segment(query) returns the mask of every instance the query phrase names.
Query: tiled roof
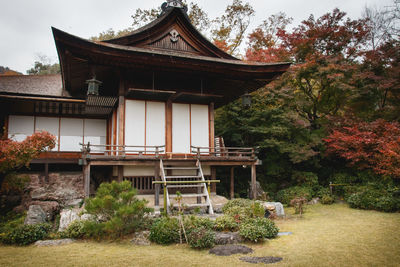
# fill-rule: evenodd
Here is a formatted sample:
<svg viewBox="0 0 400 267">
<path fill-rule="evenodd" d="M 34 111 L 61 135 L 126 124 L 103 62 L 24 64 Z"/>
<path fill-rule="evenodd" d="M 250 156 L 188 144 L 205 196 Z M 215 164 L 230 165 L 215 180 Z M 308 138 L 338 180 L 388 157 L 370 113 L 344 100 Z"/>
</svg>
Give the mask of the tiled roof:
<svg viewBox="0 0 400 267">
<path fill-rule="evenodd" d="M 0 76 L 0 93 L 26 94 L 32 95 L 53 96 L 63 96 L 62 83 L 62 79 L 60 74 L 54 74 L 50 75 L 26 75 L 4 76 Z"/>
</svg>

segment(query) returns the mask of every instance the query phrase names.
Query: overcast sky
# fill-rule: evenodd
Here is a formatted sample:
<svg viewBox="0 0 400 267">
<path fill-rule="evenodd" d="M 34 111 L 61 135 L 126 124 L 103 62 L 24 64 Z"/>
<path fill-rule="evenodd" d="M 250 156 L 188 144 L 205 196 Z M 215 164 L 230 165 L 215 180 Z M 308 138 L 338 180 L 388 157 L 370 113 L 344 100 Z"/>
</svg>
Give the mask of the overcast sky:
<svg viewBox="0 0 400 267">
<path fill-rule="evenodd" d="M 37 54 L 47 55 L 56 63 L 58 59 L 51 30 L 51 26 L 84 38 L 88 38 L 110 28 L 118 30 L 131 26 L 132 21 L 131 16 L 136 8 L 150 8 L 157 7 L 162 4 L 163 0 L 68 0 L 12 0 L 3 2 L 0 6 L 0 66 L 4 66 L 23 73 L 33 66 L 33 62 L 38 59 Z M 252 27 L 257 26 L 265 19 L 271 15 L 281 11 L 294 18 L 294 25 L 307 18 L 313 13 L 316 18 L 330 11 L 337 7 L 347 13 L 349 17 L 355 19 L 360 17 L 365 6 L 374 7 L 380 7 L 389 6 L 394 0 L 247 0 L 256 9 L 256 15 L 252 21 Z M 193 0 L 213 18 L 222 14 L 225 8 L 233 0 Z"/>
</svg>

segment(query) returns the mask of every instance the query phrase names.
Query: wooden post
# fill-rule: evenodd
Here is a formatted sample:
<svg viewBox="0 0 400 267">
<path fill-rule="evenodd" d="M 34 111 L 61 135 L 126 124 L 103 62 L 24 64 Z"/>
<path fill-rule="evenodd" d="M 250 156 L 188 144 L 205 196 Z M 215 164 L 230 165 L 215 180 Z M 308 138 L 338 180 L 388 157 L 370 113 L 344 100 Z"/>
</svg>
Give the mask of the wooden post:
<svg viewBox="0 0 400 267">
<path fill-rule="evenodd" d="M 90 163 L 87 163 L 87 164 L 83 166 L 83 170 L 84 184 L 84 189 L 85 197 L 89 197 L 90 195 Z"/>
<path fill-rule="evenodd" d="M 199 194 L 204 193 L 206 193 L 202 191 L 203 189 L 203 187 L 197 187 L 197 193 Z M 203 197 L 197 197 L 197 204 L 201 204 L 202 198 Z M 199 168 L 197 171 L 197 174 L 199 177 L 200 173 Z"/>
<path fill-rule="evenodd" d="M 164 209 L 164 213 L 167 214 L 168 214 L 167 208 L 168 210 L 167 203 L 167 189 L 166 185 L 167 186 L 165 182 L 164 183 L 163 191 L 163 195 L 164 205 L 163 203 Z"/>
<path fill-rule="evenodd" d="M 231 173 L 230 180 L 230 199 L 233 199 L 234 197 L 234 167 L 231 167 L 231 170 L 230 175 Z"/>
<path fill-rule="evenodd" d="M 256 166 L 257 165 L 253 164 L 251 166 L 251 194 L 252 192 L 251 198 L 255 200 L 257 196 L 256 187 Z"/>
<path fill-rule="evenodd" d="M 119 107 L 118 105 L 119 114 L 118 119 L 119 121 L 118 126 L 119 124 L 118 135 L 118 144 L 119 146 L 123 146 L 124 144 L 124 138 L 125 120 L 125 97 L 123 96 L 119 96 Z M 119 151 L 120 150 L 124 150 L 123 147 L 119 147 Z M 121 154 L 119 155 L 124 154 L 122 151 L 119 153 Z"/>
<path fill-rule="evenodd" d="M 167 153 L 171 153 L 172 151 L 172 101 L 168 100 L 166 103 L 166 141 L 165 152 Z"/>
<path fill-rule="evenodd" d="M 155 193 L 154 198 L 155 196 L 154 202 L 154 206 L 159 206 L 159 197 L 160 185 L 158 184 L 156 184 L 154 185 L 155 189 Z M 160 163 L 158 162 L 156 163 L 155 164 L 155 179 L 156 181 L 160 180 Z"/>
<path fill-rule="evenodd" d="M 123 180 L 123 176 L 124 166 L 120 165 L 118 165 L 118 182 L 122 182 Z"/>
<path fill-rule="evenodd" d="M 49 181 L 49 164 L 46 162 L 44 166 L 45 168 L 45 182 L 48 183 Z"/>
<path fill-rule="evenodd" d="M 210 143 L 211 151 L 209 152 L 215 152 L 215 136 L 214 119 L 214 103 L 210 103 L 209 108 L 209 122 L 210 130 L 209 128 L 210 134 Z"/>
<path fill-rule="evenodd" d="M 211 180 L 216 180 L 216 167 L 211 167 Z M 212 193 L 216 193 L 216 183 L 212 183 L 211 186 L 211 191 Z"/>
</svg>

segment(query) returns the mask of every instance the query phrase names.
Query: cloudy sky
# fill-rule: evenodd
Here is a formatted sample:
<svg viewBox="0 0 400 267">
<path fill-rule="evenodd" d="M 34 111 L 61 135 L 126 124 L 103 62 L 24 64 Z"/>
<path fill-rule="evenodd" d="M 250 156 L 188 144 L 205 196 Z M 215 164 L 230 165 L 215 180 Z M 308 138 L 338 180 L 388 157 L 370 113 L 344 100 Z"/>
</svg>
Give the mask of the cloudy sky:
<svg viewBox="0 0 400 267">
<path fill-rule="evenodd" d="M 3 2 L 0 6 L 0 66 L 5 66 L 23 73 L 33 66 L 33 62 L 38 59 L 38 55 L 46 55 L 56 63 L 58 59 L 51 31 L 52 26 L 81 37 L 88 38 L 110 28 L 117 30 L 126 28 L 132 24 L 131 16 L 136 8 L 148 8 L 157 7 L 162 4 L 163 0 L 68 0 L 35 0 L 13 0 Z M 318 17 L 337 7 L 346 12 L 353 19 L 360 17 L 365 6 L 374 7 L 382 7 L 389 6 L 394 0 L 247 0 L 256 9 L 256 15 L 252 21 L 252 27 L 256 26 L 269 16 L 281 11 L 294 18 L 295 25 L 312 14 Z M 211 18 L 221 15 L 226 7 L 233 0 L 193 0 L 207 12 Z"/>
</svg>

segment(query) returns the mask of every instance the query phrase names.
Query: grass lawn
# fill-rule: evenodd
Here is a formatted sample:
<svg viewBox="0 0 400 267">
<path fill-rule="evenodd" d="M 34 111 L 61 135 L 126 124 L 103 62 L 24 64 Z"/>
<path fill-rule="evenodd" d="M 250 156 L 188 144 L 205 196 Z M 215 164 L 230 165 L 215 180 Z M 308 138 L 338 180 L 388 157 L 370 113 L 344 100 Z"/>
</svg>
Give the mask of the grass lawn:
<svg viewBox="0 0 400 267">
<path fill-rule="evenodd" d="M 260 244 L 247 244 L 256 251 L 250 256 L 278 256 L 283 258 L 282 262 L 272 265 L 276 266 L 400 266 L 400 212 L 395 214 L 349 209 L 345 204 L 336 204 L 329 206 L 317 205 L 308 207 L 302 218 L 293 215 L 293 210 L 287 208 L 288 218 L 277 220 L 278 225 L 282 231 L 292 231 L 293 235 L 280 237 Z M 202 251 L 194 250 L 185 245 L 158 246 L 154 245 L 146 247 L 132 246 L 129 242 L 113 243 L 78 242 L 73 244 L 56 247 L 20 247 L 0 246 L 0 266 L 164 266 L 254 266 L 255 264 L 245 263 L 239 260 L 242 255 L 221 257 L 208 254 L 208 250 Z"/>
</svg>

